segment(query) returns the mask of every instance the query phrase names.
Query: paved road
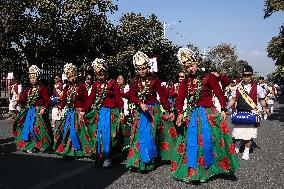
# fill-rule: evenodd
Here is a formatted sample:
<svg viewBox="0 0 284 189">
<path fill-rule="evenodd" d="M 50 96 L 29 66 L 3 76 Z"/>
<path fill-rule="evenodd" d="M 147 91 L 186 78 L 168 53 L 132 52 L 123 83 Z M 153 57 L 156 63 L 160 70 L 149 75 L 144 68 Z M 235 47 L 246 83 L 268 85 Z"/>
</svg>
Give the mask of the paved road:
<svg viewBox="0 0 284 189">
<path fill-rule="evenodd" d="M 203 183 L 195 185 L 177 181 L 170 177 L 170 165 L 165 165 L 161 166 L 151 173 L 145 174 L 133 173 L 126 171 L 123 158 L 118 157 L 116 162 L 111 169 L 104 169 L 94 166 L 94 163 L 89 159 L 73 160 L 63 159 L 51 154 L 28 154 L 16 152 L 11 133 L 11 121 L 0 120 L 0 189 L 27 188 L 58 188 L 62 189 L 67 188 L 130 188 L 193 188 L 256 188 L 284 188 L 284 147 L 283 143 L 284 137 L 284 97 L 282 102 L 276 105 L 275 114 L 271 116 L 269 120 L 264 121 L 259 131 L 258 137 L 255 141 L 256 145 L 249 161 L 240 160 L 241 165 L 241 169 L 236 172 L 234 176 L 223 176 L 215 177 L 207 183 Z"/>
</svg>

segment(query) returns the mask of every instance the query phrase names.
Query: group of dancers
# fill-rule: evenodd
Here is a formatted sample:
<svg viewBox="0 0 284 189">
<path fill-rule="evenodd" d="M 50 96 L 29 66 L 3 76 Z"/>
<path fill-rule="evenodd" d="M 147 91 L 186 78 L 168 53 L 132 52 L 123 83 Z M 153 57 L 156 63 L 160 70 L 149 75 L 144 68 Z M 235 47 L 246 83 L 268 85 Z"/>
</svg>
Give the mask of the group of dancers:
<svg viewBox="0 0 284 189">
<path fill-rule="evenodd" d="M 106 60 L 96 58 L 91 65 L 96 79 L 92 85 L 91 82 L 82 83 L 78 80 L 76 67 L 72 63 L 64 65 L 64 72 L 69 82 L 64 88 L 58 81 L 53 92 L 59 96 L 59 103 L 52 113 L 58 121 L 49 121 L 49 109 L 51 101 L 46 87 L 39 84 L 40 69 L 34 65 L 29 68 L 29 75 L 30 85 L 24 90 L 22 95 L 13 104 L 15 109 L 20 102 L 24 107 L 14 120 L 13 129 L 16 144 L 18 149 L 29 153 L 53 150 L 54 153 L 64 157 L 89 157 L 102 164 L 106 168 L 111 166 L 113 156 L 123 149 L 127 149 L 126 167 L 132 171 L 147 172 L 155 169 L 158 161 L 166 161 L 171 162 L 171 173 L 174 178 L 187 182 L 198 181 L 207 181 L 210 177 L 220 174 L 232 174 L 240 167 L 237 152 L 239 146 L 235 146 L 230 132 L 227 126 L 226 117 L 227 107 L 224 92 L 220 87 L 219 80 L 213 73 L 201 71 L 200 66 L 201 60 L 190 48 L 180 48 L 177 54 L 180 63 L 184 68 L 184 72 L 180 73 L 180 84 L 174 85 L 162 86 L 158 77 L 149 72 L 150 65 L 148 56 L 139 50 L 133 57 L 133 63 L 137 74 L 131 81 L 129 86 L 125 86 L 121 75 L 117 80 L 111 79 Z M 245 110 L 250 109 L 246 106 L 240 106 L 246 103 L 237 88 L 229 105 L 231 108 L 237 101 L 240 109 Z M 247 138 L 243 138 L 243 127 L 233 131 L 234 138 L 245 141 L 245 154 L 250 145 L 250 141 L 252 137 L 245 133 Z M 219 112 L 215 107 L 212 99 L 213 95 L 218 99 L 220 106 Z M 252 89 L 253 97 L 255 102 L 263 96 L 257 96 L 259 90 Z M 245 67 L 243 77 L 247 78 L 253 74 Z M 92 78 L 92 75 L 87 75 L 87 80 Z M 61 78 L 54 76 L 56 81 Z M 250 135 L 256 134 L 252 130 Z M 266 106 L 261 102 L 262 107 Z"/>
</svg>

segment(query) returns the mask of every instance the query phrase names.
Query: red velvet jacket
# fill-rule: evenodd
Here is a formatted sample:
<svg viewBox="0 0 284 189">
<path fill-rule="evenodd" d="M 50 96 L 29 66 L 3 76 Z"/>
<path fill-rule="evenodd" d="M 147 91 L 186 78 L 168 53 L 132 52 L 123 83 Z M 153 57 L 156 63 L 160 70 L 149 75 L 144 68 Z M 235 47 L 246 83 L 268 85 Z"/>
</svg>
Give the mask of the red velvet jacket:
<svg viewBox="0 0 284 189">
<path fill-rule="evenodd" d="M 170 110 L 170 104 L 168 100 L 163 93 L 163 88 L 162 90 L 161 84 L 159 79 L 153 76 L 152 75 L 150 82 L 150 86 L 149 91 L 146 102 L 143 103 L 147 104 L 153 104 L 159 101 L 157 101 L 156 93 L 158 93 L 160 97 L 160 100 L 166 110 Z M 142 102 L 138 97 L 138 91 L 139 89 L 138 84 L 139 82 L 142 86 L 141 82 L 143 82 L 138 78 L 133 81 L 132 81 L 130 85 L 129 96 L 129 100 L 133 103 L 139 107 Z"/>
<path fill-rule="evenodd" d="M 47 88 L 45 86 L 41 85 L 39 91 L 39 96 L 37 100 L 36 98 L 35 105 L 36 106 L 44 106 L 42 107 L 47 108 L 49 107 L 51 102 L 50 99 Z M 28 99 L 28 95 L 29 87 L 24 90 L 22 95 L 20 96 L 19 103 L 24 104 L 26 104 Z"/>
<path fill-rule="evenodd" d="M 226 75 L 221 74 L 219 77 L 220 78 L 217 78 L 219 82 L 220 80 L 222 87 L 223 92 L 227 86 L 232 82 Z"/>
<path fill-rule="evenodd" d="M 203 76 L 201 84 L 201 89 L 199 97 L 199 100 L 197 104 L 198 108 L 200 106 L 207 108 L 213 107 L 212 94 L 213 96 L 212 90 L 220 102 L 221 108 L 225 108 L 226 107 L 226 103 L 223 91 L 222 91 L 216 78 L 213 74 L 209 73 L 208 73 Z M 176 109 L 177 107 L 178 114 L 181 114 L 183 112 L 184 100 L 184 99 L 188 97 L 188 80 L 192 79 L 193 78 L 188 78 L 181 82 L 178 90 L 178 94 L 175 103 Z"/>
<path fill-rule="evenodd" d="M 76 92 L 77 94 L 75 98 L 74 102 L 70 102 L 69 107 L 82 108 L 84 108 L 84 106 L 86 102 L 88 95 L 87 90 L 84 84 L 80 83 L 82 84 L 78 84 L 78 86 L 76 88 Z M 68 85 L 64 88 L 62 100 L 59 106 L 59 109 L 63 109 L 66 106 L 67 102 L 67 93 L 70 86 L 71 85 Z"/>
<path fill-rule="evenodd" d="M 107 89 L 106 96 L 102 104 L 102 107 L 111 108 L 119 108 L 121 111 L 123 108 L 123 101 L 121 96 L 120 89 L 118 84 L 114 79 L 110 80 L 109 79 Z M 85 108 L 82 110 L 84 111 L 90 108 L 91 106 L 94 102 L 96 97 L 97 89 L 100 83 L 99 81 L 98 81 L 93 84 L 93 85 L 91 93 L 88 98 L 86 105 L 85 103 Z"/>
</svg>

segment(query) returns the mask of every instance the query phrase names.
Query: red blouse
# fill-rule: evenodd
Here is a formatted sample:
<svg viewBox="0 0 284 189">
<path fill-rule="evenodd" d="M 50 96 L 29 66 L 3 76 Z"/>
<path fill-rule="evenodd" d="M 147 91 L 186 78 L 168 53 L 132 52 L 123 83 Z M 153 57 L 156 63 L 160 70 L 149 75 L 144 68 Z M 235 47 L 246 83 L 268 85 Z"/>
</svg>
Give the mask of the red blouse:
<svg viewBox="0 0 284 189">
<path fill-rule="evenodd" d="M 84 84 L 80 83 L 76 88 L 76 95 L 74 100 L 73 98 L 70 102 L 69 107 L 82 108 L 84 108 L 84 106 L 86 102 L 88 95 L 87 90 Z M 64 88 L 63 93 L 63 95 L 62 100 L 60 104 L 59 109 L 63 109 L 67 104 L 67 101 L 68 89 L 72 86 L 68 85 Z"/>
<path fill-rule="evenodd" d="M 143 102 L 146 104 L 150 104 L 150 105 L 155 103 L 159 101 L 157 101 L 156 93 L 158 93 L 160 97 L 160 100 L 166 110 L 170 110 L 170 104 L 168 100 L 163 93 L 163 90 L 161 86 L 160 81 L 158 78 L 154 77 L 152 77 L 150 81 L 149 93 L 148 93 L 146 102 Z M 142 103 L 143 103 L 142 100 L 138 98 L 138 95 L 139 85 L 142 85 L 142 81 L 141 79 L 137 79 L 137 81 L 135 81 L 131 82 L 130 86 L 129 95 L 129 99 L 130 101 L 138 106 Z"/>
<path fill-rule="evenodd" d="M 201 90 L 199 95 L 199 99 L 197 105 L 198 107 L 202 106 L 208 108 L 213 107 L 212 95 L 215 94 L 219 101 L 222 109 L 226 107 L 226 102 L 223 91 L 221 89 L 218 82 L 216 77 L 212 74 L 210 73 L 206 73 L 208 74 L 205 74 L 201 82 Z M 187 83 L 188 85 L 188 80 L 192 79 L 192 77 L 181 82 L 178 90 L 178 94 L 175 103 L 178 113 L 179 114 L 183 112 L 184 100 L 184 99 L 188 97 L 188 88 Z"/>
<path fill-rule="evenodd" d="M 118 84 L 115 80 L 111 79 L 113 80 L 109 80 L 108 83 L 106 95 L 104 100 L 102 104 L 102 107 L 111 108 L 119 108 L 121 111 L 123 108 L 123 101 L 121 95 L 120 89 Z M 91 106 L 94 102 L 96 97 L 96 93 L 98 92 L 98 87 L 100 86 L 100 82 L 98 81 L 93 84 L 93 85 L 91 93 L 88 98 L 87 102 L 83 111 L 85 111 L 91 107 Z"/>
<path fill-rule="evenodd" d="M 176 98 L 177 94 L 177 90 L 175 86 L 176 85 L 171 85 L 169 86 L 168 87 L 168 92 L 169 98 Z M 179 87 L 178 85 L 177 88 Z"/>
<path fill-rule="evenodd" d="M 39 97 L 35 100 L 35 104 L 33 105 L 38 106 L 44 106 L 42 107 L 47 108 L 49 107 L 51 102 L 50 99 L 47 88 L 43 85 L 41 85 L 39 89 Z M 24 90 L 22 95 L 20 96 L 19 103 L 23 104 L 27 103 L 28 99 L 28 93 L 30 88 L 29 87 Z"/>
<path fill-rule="evenodd" d="M 229 80 L 231 79 L 229 78 L 225 75 L 221 74 L 218 79 L 218 81 L 221 81 L 222 88 L 223 92 L 227 86 L 233 81 Z"/>
</svg>

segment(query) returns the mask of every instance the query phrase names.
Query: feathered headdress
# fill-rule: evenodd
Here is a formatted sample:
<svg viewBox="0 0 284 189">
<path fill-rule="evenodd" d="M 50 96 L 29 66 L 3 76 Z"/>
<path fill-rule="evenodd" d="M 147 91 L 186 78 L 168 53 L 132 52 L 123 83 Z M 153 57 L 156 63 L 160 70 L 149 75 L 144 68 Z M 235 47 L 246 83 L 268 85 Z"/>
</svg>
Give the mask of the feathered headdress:
<svg viewBox="0 0 284 189">
<path fill-rule="evenodd" d="M 107 72 L 108 71 L 108 67 L 105 60 L 103 59 L 96 58 L 92 63 L 91 66 L 92 66 L 94 71 L 97 72 L 98 72 L 102 70 Z"/>
<path fill-rule="evenodd" d="M 140 51 L 138 51 L 133 57 L 133 64 L 136 69 L 138 67 L 136 66 L 141 66 L 147 64 L 145 65 L 149 66 L 149 60 L 148 56 L 144 53 Z"/>
<path fill-rule="evenodd" d="M 29 69 L 29 75 L 32 76 L 39 77 L 41 75 L 41 71 L 36 65 L 32 65 Z"/>
<path fill-rule="evenodd" d="M 67 77 L 71 75 L 75 75 L 77 70 L 76 66 L 71 63 L 68 63 L 64 65 L 64 72 Z"/>
<path fill-rule="evenodd" d="M 180 63 L 180 64 L 184 65 L 195 64 L 199 64 L 199 62 L 197 56 L 195 52 L 188 48 L 180 48 L 177 55 L 178 59 Z"/>
</svg>

